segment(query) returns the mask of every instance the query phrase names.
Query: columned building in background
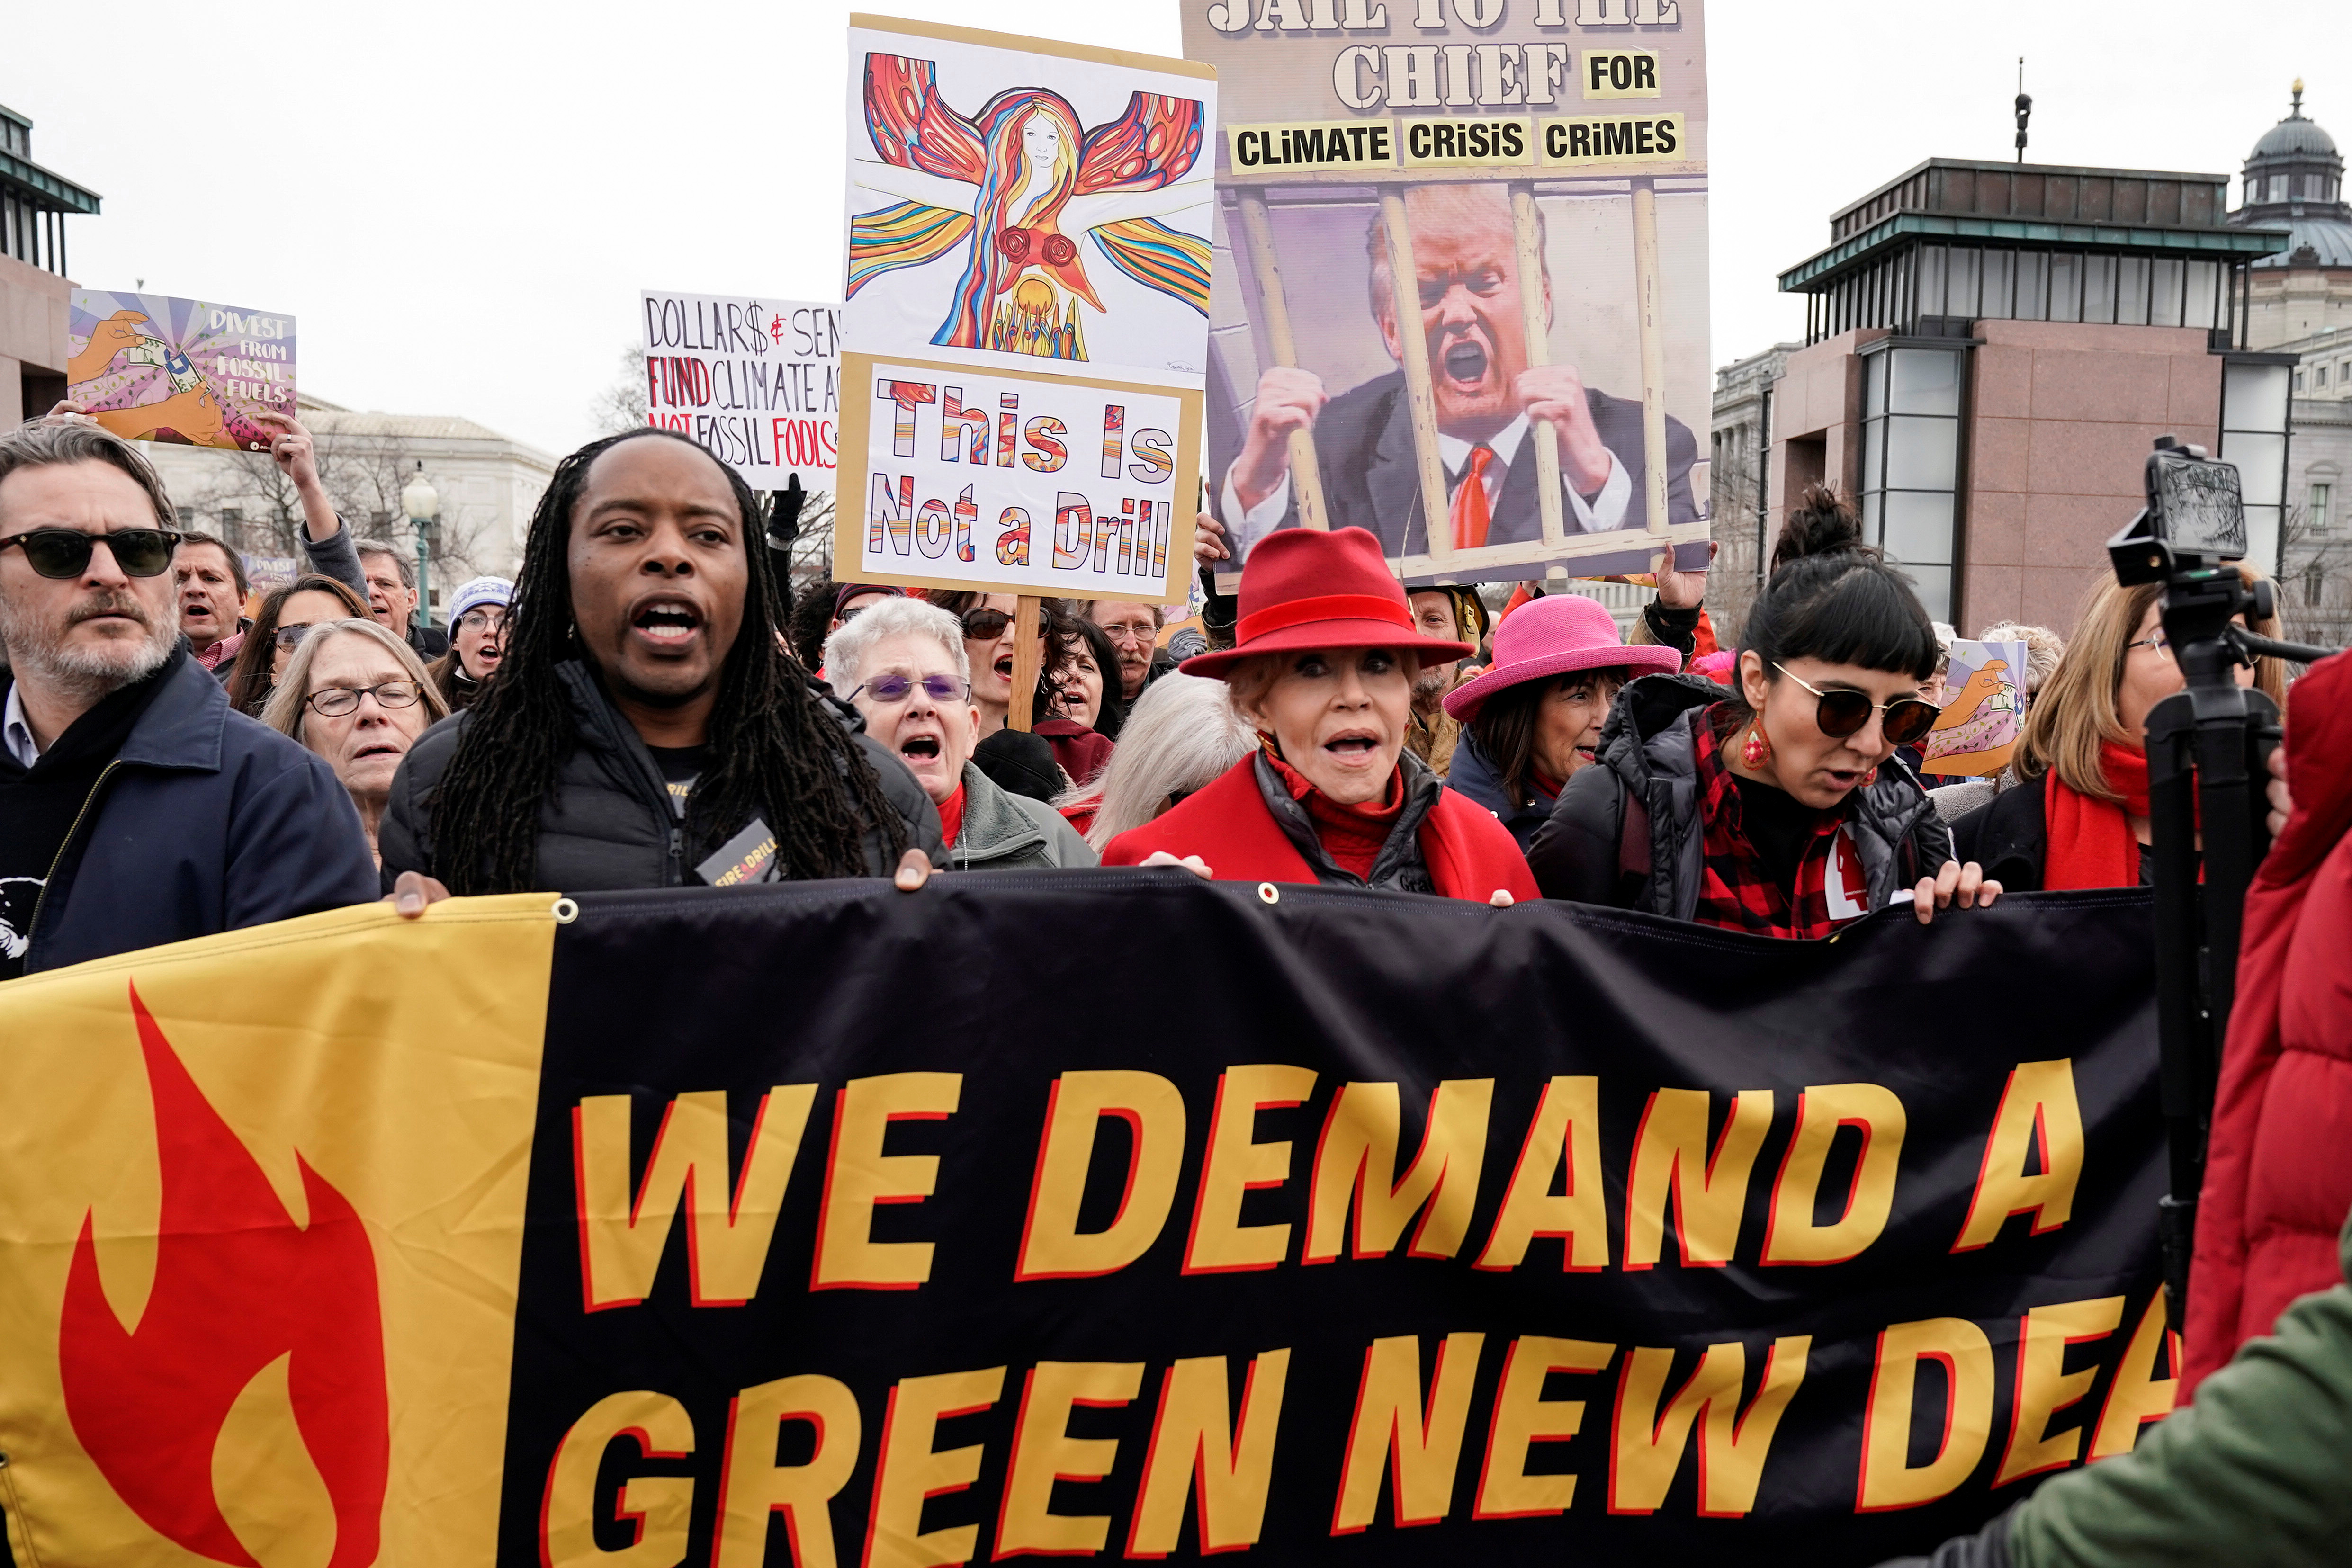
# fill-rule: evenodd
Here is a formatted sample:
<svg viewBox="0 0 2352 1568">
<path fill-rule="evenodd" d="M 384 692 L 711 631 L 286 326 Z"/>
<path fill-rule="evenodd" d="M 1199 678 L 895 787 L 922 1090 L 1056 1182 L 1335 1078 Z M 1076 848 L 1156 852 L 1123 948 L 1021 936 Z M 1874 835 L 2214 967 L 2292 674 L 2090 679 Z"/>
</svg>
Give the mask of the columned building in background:
<svg viewBox="0 0 2352 1568">
<path fill-rule="evenodd" d="M 67 277 L 65 219 L 68 214 L 97 214 L 100 197 L 32 162 L 31 120 L 0 106 L 0 428 L 12 427 L 27 416 L 42 413 L 65 395 L 71 284 Z"/>
<path fill-rule="evenodd" d="M 1783 373 L 1789 354 L 1803 345 L 1784 342 L 1717 370 L 1711 413 L 1710 530 L 1717 546 L 1708 588 L 1708 608 L 1719 637 L 1736 637 L 1760 583 L 1770 502 L 1765 480 L 1771 426 L 1771 386 Z"/>
<path fill-rule="evenodd" d="M 2110 570 L 2102 546 L 2140 507 L 2143 464 L 2156 436 L 2174 433 L 2241 465 L 2255 561 L 2277 570 L 2284 510 L 2291 356 L 2254 350 L 2248 340 L 2252 264 L 2288 249 L 2285 229 L 2229 222 L 2226 175 L 1930 159 L 1832 215 L 1831 246 L 1780 275 L 1780 289 L 1809 297 L 1809 333 L 1772 388 L 1766 551 L 1790 503 L 1809 483 L 1826 481 L 1858 498 L 1868 536 L 1914 575 L 1933 614 L 1969 632 L 2010 618 L 2071 631 L 2084 591 Z"/>
<path fill-rule="evenodd" d="M 2231 224 L 2286 229 L 2287 248 L 2253 263 L 2250 277 L 2249 347 L 2294 356 L 2291 445 L 2279 573 L 2283 617 L 2296 639 L 2337 647 L 2352 641 L 2352 535 L 2346 515 L 2352 502 L 2344 486 L 2352 470 L 2352 205 L 2343 199 L 2344 162 L 2331 135 L 2303 114 L 2301 81 L 2295 82 L 2289 115 L 2263 135 L 2243 164 L 2242 204 Z"/>
<path fill-rule="evenodd" d="M 458 584 L 476 574 L 514 575 L 531 514 L 551 478 L 554 457 L 463 417 L 355 411 L 305 392 L 297 398 L 297 414 L 312 434 L 320 479 L 355 534 L 394 543 L 413 556 L 415 540 L 399 495 L 420 471 L 438 493 L 440 516 L 435 530 L 430 583 L 436 605 Z M 267 455 L 152 442 L 145 447 L 189 528 L 219 534 L 243 555 L 258 580 L 270 580 L 296 569 L 302 517 L 291 486 Z"/>
</svg>

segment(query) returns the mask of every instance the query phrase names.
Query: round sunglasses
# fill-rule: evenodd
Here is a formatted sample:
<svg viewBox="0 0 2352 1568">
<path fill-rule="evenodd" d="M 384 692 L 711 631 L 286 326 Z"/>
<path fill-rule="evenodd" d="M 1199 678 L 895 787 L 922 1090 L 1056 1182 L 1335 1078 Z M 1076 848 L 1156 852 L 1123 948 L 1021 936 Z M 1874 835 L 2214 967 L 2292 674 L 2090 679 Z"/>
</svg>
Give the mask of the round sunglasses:
<svg viewBox="0 0 2352 1568">
<path fill-rule="evenodd" d="M 36 528 L 0 538 L 0 549 L 19 545 L 36 573 L 47 579 L 65 580 L 79 577 L 88 569 L 94 546 L 104 542 L 118 568 L 127 576 L 141 578 L 159 576 L 170 568 L 174 550 L 186 536 L 160 528 L 136 528 L 99 533 L 63 528 Z"/>
<path fill-rule="evenodd" d="M 1934 705 L 1916 696 L 1899 697 L 1890 704 L 1874 704 L 1866 693 L 1850 689 L 1822 690 L 1796 676 L 1776 661 L 1772 666 L 1817 698 L 1815 722 L 1825 737 L 1843 739 L 1859 733 L 1868 723 L 1873 712 L 1883 713 L 1882 732 L 1887 741 L 1898 746 L 1913 744 L 1926 736 L 1942 711 Z"/>
<path fill-rule="evenodd" d="M 963 632 L 967 641 L 993 641 L 1016 621 L 1015 613 L 985 607 L 968 610 L 961 618 Z"/>
</svg>

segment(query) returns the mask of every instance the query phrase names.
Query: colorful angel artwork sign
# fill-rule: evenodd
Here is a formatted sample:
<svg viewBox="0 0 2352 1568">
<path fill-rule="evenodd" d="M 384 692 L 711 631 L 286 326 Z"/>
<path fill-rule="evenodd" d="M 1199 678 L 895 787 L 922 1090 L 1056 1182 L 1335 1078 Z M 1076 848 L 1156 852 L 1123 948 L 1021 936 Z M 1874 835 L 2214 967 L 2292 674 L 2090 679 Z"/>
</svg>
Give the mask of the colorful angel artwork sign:
<svg viewBox="0 0 2352 1568">
<path fill-rule="evenodd" d="M 851 26 L 849 234 L 845 273 L 845 347 L 867 353 L 917 353 L 1006 369 L 1065 370 L 1198 389 L 1205 370 L 1213 218 L 1211 172 L 1202 155 L 1215 111 L 1213 78 L 1196 64 L 862 16 Z"/>
<path fill-rule="evenodd" d="M 1922 772 L 1948 776 L 1982 777 L 1996 773 L 2008 764 L 2021 732 L 2025 706 L 2020 679 L 2026 667 L 2027 648 L 2023 643 L 1957 640 L 1951 643 L 1946 689 L 1951 694 L 1925 742 Z"/>
</svg>

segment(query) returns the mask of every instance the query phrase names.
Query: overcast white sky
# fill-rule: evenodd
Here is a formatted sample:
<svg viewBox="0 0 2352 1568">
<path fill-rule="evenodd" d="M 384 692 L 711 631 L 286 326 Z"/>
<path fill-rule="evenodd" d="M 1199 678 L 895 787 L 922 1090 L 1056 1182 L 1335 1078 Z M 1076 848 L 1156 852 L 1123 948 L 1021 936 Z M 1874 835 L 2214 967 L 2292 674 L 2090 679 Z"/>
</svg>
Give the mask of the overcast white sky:
<svg viewBox="0 0 2352 1568">
<path fill-rule="evenodd" d="M 845 4 L 826 0 L 682 5 L 320 3 L 231 21 L 205 8 L 117 0 L 99 40 L 87 7 L 14 5 L 0 29 L 0 101 L 35 120 L 35 161 L 103 194 L 101 216 L 70 220 L 68 254 L 78 283 L 195 296 L 298 315 L 301 383 L 315 394 L 362 408 L 462 414 L 560 454 L 592 434 L 588 406 L 635 336 L 640 287 L 830 299 L 840 287 Z M 2309 113 L 2352 142 L 2352 6 L 2342 0 L 2280 0 L 2257 9 L 2185 0 L 1712 0 L 1713 361 L 1718 364 L 1802 332 L 1801 305 L 1775 292 L 1774 274 L 1825 245 L 1829 213 L 1930 155 L 2008 158 L 2017 56 L 2035 99 L 2031 157 L 2058 162 L 2235 173 L 2252 140 L 2285 112 L 2290 80 L 2305 77 Z M 1162 53 L 1181 53 L 1178 0 L 868 0 L 875 10 Z"/>
</svg>

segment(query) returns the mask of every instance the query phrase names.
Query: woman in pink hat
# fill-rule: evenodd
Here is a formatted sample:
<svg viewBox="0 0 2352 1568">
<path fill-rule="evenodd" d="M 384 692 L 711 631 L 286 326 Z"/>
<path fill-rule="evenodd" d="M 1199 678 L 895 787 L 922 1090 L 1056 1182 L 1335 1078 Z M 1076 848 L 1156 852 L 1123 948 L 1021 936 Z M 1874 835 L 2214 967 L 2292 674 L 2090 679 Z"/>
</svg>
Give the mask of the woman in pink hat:
<svg viewBox="0 0 2352 1568">
<path fill-rule="evenodd" d="M 1563 592 L 1534 600 L 1506 618 L 1494 634 L 1495 665 L 1445 695 L 1444 709 L 1465 727 L 1448 777 L 1449 786 L 1496 817 L 1524 851 L 1547 820 L 1569 776 L 1596 758 L 1603 725 L 1618 690 L 1633 675 L 1676 671 L 1682 657 L 1671 647 L 1623 644 L 1612 615 L 1594 599 Z"/>
<path fill-rule="evenodd" d="M 1224 679 L 1234 712 L 1257 733 L 1259 747 L 1219 779 L 1153 821 L 1114 838 L 1102 854 L 1105 866 L 1194 862 L 1214 880 L 1377 888 L 1503 904 L 1538 895 L 1522 854 L 1508 831 L 1405 751 L 1413 679 L 1423 662 L 1453 662 L 1473 652 L 1469 644 L 1424 637 L 1415 626 L 1405 591 L 1387 568 L 1376 536 L 1361 528 L 1279 531 L 1253 550 L 1240 583 L 1235 647 L 1185 660 L 1183 673 Z"/>
</svg>

